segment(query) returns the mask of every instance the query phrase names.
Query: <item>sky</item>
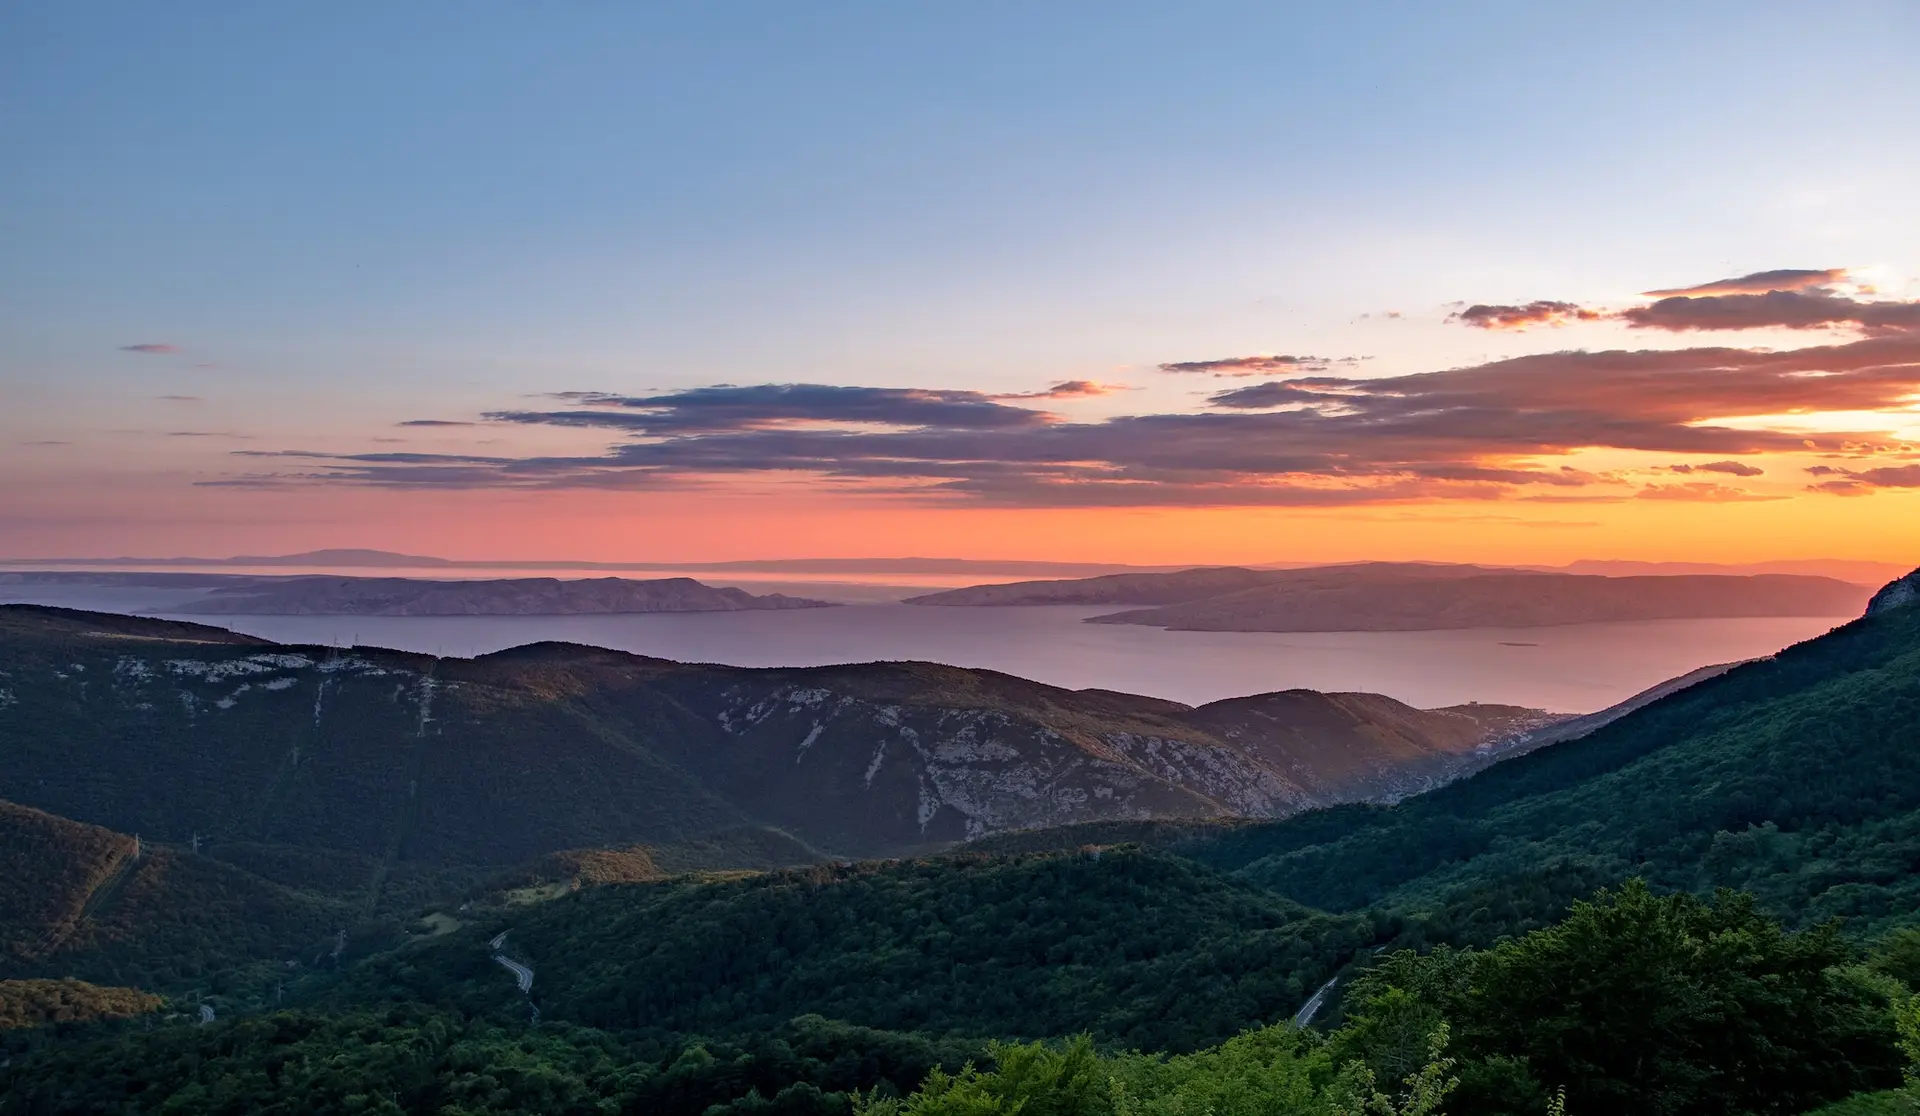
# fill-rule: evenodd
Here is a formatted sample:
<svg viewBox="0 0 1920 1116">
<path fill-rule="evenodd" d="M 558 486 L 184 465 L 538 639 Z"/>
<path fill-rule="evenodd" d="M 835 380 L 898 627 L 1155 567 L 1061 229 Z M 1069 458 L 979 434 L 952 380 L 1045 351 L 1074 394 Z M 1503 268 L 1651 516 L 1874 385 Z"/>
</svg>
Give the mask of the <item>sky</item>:
<svg viewBox="0 0 1920 1116">
<path fill-rule="evenodd" d="M 0 7 L 0 557 L 273 553 L 352 545 L 462 558 L 656 561 L 907 555 L 1170 563 L 1400 559 L 1553 562 L 1595 557 L 1735 562 L 1813 556 L 1920 562 L 1920 8 L 1909 2 L 1634 4 L 506 3 L 144 4 L 65 1 Z"/>
</svg>

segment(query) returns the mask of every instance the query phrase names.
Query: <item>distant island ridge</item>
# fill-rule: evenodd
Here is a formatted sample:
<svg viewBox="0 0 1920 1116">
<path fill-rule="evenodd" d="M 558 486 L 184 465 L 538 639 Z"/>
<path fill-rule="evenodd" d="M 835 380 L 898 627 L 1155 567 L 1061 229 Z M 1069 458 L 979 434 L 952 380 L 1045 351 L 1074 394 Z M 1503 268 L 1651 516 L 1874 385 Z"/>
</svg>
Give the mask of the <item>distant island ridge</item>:
<svg viewBox="0 0 1920 1116">
<path fill-rule="evenodd" d="M 193 615 L 297 616 L 302 615 L 422 616 L 551 616 L 809 609 L 835 607 L 834 602 L 771 593 L 754 594 L 738 588 L 710 586 L 691 578 L 631 579 L 608 577 L 578 579 L 534 578 L 448 580 L 337 576 L 262 576 L 223 574 L 90 572 L 0 572 L 0 584 L 84 584 L 198 591 L 198 595 L 168 604 L 167 611 Z"/>
<path fill-rule="evenodd" d="M 1300 569 L 1202 568 L 1164 574 L 1132 573 L 1077 579 L 987 584 L 907 598 L 909 605 L 974 608 L 1051 605 L 1127 605 L 1146 606 L 1087 618 L 1088 623 L 1147 625 L 1177 631 L 1306 632 L 1444 630 L 1483 627 L 1512 628 L 1623 621 L 1752 617 L 1837 616 L 1857 614 L 1874 592 L 1869 587 L 1832 578 L 1789 574 L 1681 574 L 1614 576 L 1418 563 L 1361 563 Z"/>
<path fill-rule="evenodd" d="M 153 568 L 291 567 L 310 568 L 529 570 L 636 572 L 696 571 L 756 573 L 941 575 L 995 572 L 1010 576 L 1046 575 L 1068 577 L 1132 571 L 1175 571 L 1187 566 L 1064 561 L 908 557 L 755 559 L 708 561 L 648 561 L 616 562 L 560 559 L 453 559 L 356 548 L 332 548 L 284 555 L 209 557 L 110 557 L 0 558 L 0 567 L 86 567 L 104 569 Z"/>
<path fill-rule="evenodd" d="M 1277 560 L 1246 563 L 1194 563 L 1141 564 L 1088 561 L 939 557 L 825 557 L 623 562 L 563 559 L 455 559 L 363 548 L 328 548 L 282 555 L 119 557 L 0 557 L 0 567 L 19 569 L 34 567 L 117 569 L 165 568 L 286 567 L 317 569 L 438 569 L 645 572 L 699 571 L 749 573 L 941 575 L 982 574 L 1012 578 L 1027 577 L 1079 578 L 1122 573 L 1171 573 L 1200 568 L 1297 569 L 1363 564 L 1352 562 Z M 1911 564 L 1852 559 L 1810 558 L 1736 563 L 1583 559 L 1562 565 L 1518 563 L 1482 564 L 1486 567 L 1611 576 L 1707 574 L 1801 574 L 1879 586 L 1910 571 Z M 1407 563 L 1403 565 L 1450 565 L 1455 563 Z"/>
<path fill-rule="evenodd" d="M 1135 569 L 1086 576 L 987 581 L 904 597 L 906 605 L 951 607 L 1112 606 L 1114 612 L 1084 617 L 1086 623 L 1145 625 L 1173 631 L 1318 632 L 1414 631 L 1536 627 L 1622 621 L 1857 615 L 1873 592 L 1867 584 L 1824 576 L 1789 573 L 1697 573 L 1692 565 L 1594 562 L 1577 564 L 1582 571 L 1421 562 L 1367 562 L 1299 567 L 1206 566 L 1172 570 Z M 144 571 L 81 568 L 79 559 L 57 569 L 0 569 L 0 584 L 165 589 L 170 600 L 144 606 L 187 615 L 533 616 L 779 610 L 831 607 L 850 602 L 706 583 L 691 577 L 418 577 L 309 572 L 317 562 L 370 570 L 391 562 L 431 562 L 449 572 L 474 568 L 451 560 L 359 550 L 331 550 L 267 558 L 167 559 Z M 922 573 L 977 559 L 870 559 L 914 566 Z M 810 559 L 790 562 L 857 563 L 854 559 Z M 771 590 L 766 582 L 746 577 L 746 585 Z M 198 571 L 185 566 L 190 560 L 209 563 Z M 912 591 L 895 585 L 887 599 Z"/>
<path fill-rule="evenodd" d="M 1204 567 L 1169 572 L 1131 572 L 1090 577 L 988 583 L 907 597 L 902 604 L 919 607 L 1107 606 L 1118 611 L 1082 617 L 1086 623 L 1146 625 L 1174 631 L 1261 632 L 1384 632 L 1537 627 L 1623 621 L 1840 616 L 1858 613 L 1874 591 L 1865 585 L 1823 577 L 1787 574 L 1671 574 L 1614 576 L 1429 563 L 1361 563 L 1288 569 Z M 66 570 L 0 571 L 0 585 L 162 590 L 169 599 L 140 606 L 179 615 L 290 616 L 554 616 L 810 609 L 836 606 L 844 602 L 709 584 L 690 577 L 638 579 L 616 577 L 422 578 L 338 574 Z"/>
</svg>

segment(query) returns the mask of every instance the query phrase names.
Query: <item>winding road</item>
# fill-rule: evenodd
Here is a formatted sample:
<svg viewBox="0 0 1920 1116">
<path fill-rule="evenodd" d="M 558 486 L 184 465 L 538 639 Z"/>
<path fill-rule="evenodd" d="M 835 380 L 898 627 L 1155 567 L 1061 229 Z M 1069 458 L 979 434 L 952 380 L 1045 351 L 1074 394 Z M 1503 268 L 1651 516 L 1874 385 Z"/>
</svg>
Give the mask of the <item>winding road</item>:
<svg viewBox="0 0 1920 1116">
<path fill-rule="evenodd" d="M 530 990 L 534 975 L 533 968 L 507 957 L 502 951 L 509 931 L 502 931 L 489 940 L 487 944 L 494 962 L 508 969 L 514 973 L 519 991 L 530 996 Z M 534 1011 L 536 1022 L 538 1017 L 538 1011 L 536 1006 Z"/>
<path fill-rule="evenodd" d="M 534 974 L 531 968 L 513 960 L 501 953 L 492 954 L 492 960 L 515 973 L 518 989 L 523 993 L 529 993 Z"/>
<path fill-rule="evenodd" d="M 1297 1012 L 1292 1020 L 1293 1026 L 1301 1028 L 1307 1027 L 1324 1004 L 1328 995 L 1338 983 L 1338 977 L 1334 977 L 1320 987 Z"/>
</svg>

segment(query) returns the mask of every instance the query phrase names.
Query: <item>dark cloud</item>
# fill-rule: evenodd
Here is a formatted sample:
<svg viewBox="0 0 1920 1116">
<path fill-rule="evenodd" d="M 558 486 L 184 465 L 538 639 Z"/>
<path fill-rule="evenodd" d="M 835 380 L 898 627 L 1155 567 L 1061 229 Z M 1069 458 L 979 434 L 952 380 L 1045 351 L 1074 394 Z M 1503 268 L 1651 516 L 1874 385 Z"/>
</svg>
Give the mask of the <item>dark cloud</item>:
<svg viewBox="0 0 1920 1116">
<path fill-rule="evenodd" d="M 1920 464 L 1880 467 L 1857 471 L 1827 466 L 1813 466 L 1806 471 L 1811 475 L 1834 478 L 1809 486 L 1813 490 L 1839 495 L 1867 495 L 1877 489 L 1896 488 L 1920 488 Z"/>
<path fill-rule="evenodd" d="M 1920 331 L 1920 301 L 1872 300 L 1842 294 L 1831 286 L 1846 279 L 1846 269 L 1777 269 L 1693 286 L 1647 292 L 1656 302 L 1619 311 L 1604 311 L 1564 301 L 1540 300 L 1522 305 L 1477 304 L 1450 315 L 1448 320 L 1485 329 L 1522 330 L 1536 325 L 1559 326 L 1574 321 L 1620 321 L 1632 327 L 1672 332 L 1742 330 L 1764 328 L 1810 329 L 1852 327 L 1872 335 Z"/>
<path fill-rule="evenodd" d="M 162 355 L 175 354 L 181 351 L 178 347 L 172 344 L 148 342 L 120 346 L 120 351 L 154 355 Z"/>
<path fill-rule="evenodd" d="M 204 402 L 204 398 L 199 396 L 170 394 L 156 397 L 159 400 L 164 401 L 184 403 L 199 403 Z"/>
<path fill-rule="evenodd" d="M 1700 465 L 1680 464 L 1669 466 L 1669 470 L 1676 473 L 1687 474 L 1698 472 L 1720 473 L 1740 477 L 1751 477 L 1763 475 L 1765 470 L 1737 461 L 1728 460 L 1705 463 Z"/>
<path fill-rule="evenodd" d="M 64 440 L 38 440 L 24 441 L 17 444 L 27 446 L 46 447 L 67 446 L 74 444 L 70 441 Z"/>
<path fill-rule="evenodd" d="M 1208 397 L 1209 405 L 1237 409 L 1264 409 L 1297 404 L 1325 405 L 1331 401 L 1328 393 L 1284 381 L 1271 381 L 1217 392 Z"/>
<path fill-rule="evenodd" d="M 1602 312 L 1568 302 L 1544 300 L 1537 300 L 1523 305 L 1476 304 L 1450 315 L 1447 320 L 1482 329 L 1523 331 L 1534 326 L 1559 327 L 1574 321 L 1596 321 L 1604 316 Z"/>
<path fill-rule="evenodd" d="M 1757 272 L 1735 278 L 1723 279 L 1688 287 L 1655 290 L 1644 292 L 1647 297 L 1661 298 L 1675 296 L 1738 294 L 1762 294 L 1772 291 L 1793 291 L 1816 287 L 1825 287 L 1846 280 L 1847 269 L 1777 269 Z"/>
<path fill-rule="evenodd" d="M 572 398 L 606 408 L 587 411 L 536 412 L 516 411 L 489 413 L 489 420 L 526 424 L 611 428 L 652 435 L 779 429 L 824 424 L 846 424 L 953 429 L 1000 429 L 1037 427 L 1055 420 L 1046 412 L 1008 405 L 977 391 L 797 384 L 722 385 L 653 396 Z"/>
<path fill-rule="evenodd" d="M 1854 326 L 1874 334 L 1920 330 L 1920 302 L 1860 300 L 1818 289 L 1806 291 L 1777 290 L 1759 294 L 1736 294 L 1710 297 L 1676 296 L 1664 298 L 1648 306 L 1621 311 L 1616 317 L 1634 327 L 1676 331 L 1737 330 L 1772 327 L 1795 329 L 1808 329 L 1836 326 Z"/>
<path fill-rule="evenodd" d="M 723 386 L 642 397 L 604 396 L 610 406 L 512 412 L 495 417 L 523 425 L 598 428 L 619 437 L 601 454 L 529 458 L 411 453 L 330 454 L 288 451 L 250 456 L 305 469 L 222 483 L 337 483 L 416 488 L 642 488 L 695 485 L 738 476 L 792 477 L 851 490 L 1022 506 L 1336 506 L 1449 499 L 1569 503 L 1634 498 L 1717 502 L 1755 497 L 1727 483 L 1699 481 L 1636 488 L 1623 479 L 1567 468 L 1566 457 L 1592 448 L 1699 457 L 1693 472 L 1742 479 L 1760 471 L 1739 459 L 1769 452 L 1846 454 L 1897 443 L 1887 431 L 1851 430 L 1812 435 L 1729 420 L 1791 413 L 1899 411 L 1920 389 L 1920 332 L 1776 351 L 1724 347 L 1538 354 L 1449 370 L 1376 378 L 1304 374 L 1215 393 L 1199 413 L 1137 414 L 1081 423 L 1000 402 L 972 391 L 799 385 Z M 1825 478 L 1864 488 L 1895 474 L 1865 470 Z"/>
<path fill-rule="evenodd" d="M 1241 377 L 1259 375 L 1282 375 L 1312 371 L 1327 371 L 1336 365 L 1357 363 L 1361 358 L 1354 357 L 1332 358 L 1302 355 L 1256 355 L 1251 356 L 1187 362 L 1165 363 L 1158 366 L 1161 372 L 1180 374 L 1197 373 L 1225 377 Z"/>
<path fill-rule="evenodd" d="M 479 424 L 469 421 L 425 419 L 407 420 L 394 424 L 400 427 L 471 427 Z"/>
<path fill-rule="evenodd" d="M 217 431 L 199 431 L 187 430 L 185 431 L 170 431 L 166 433 L 166 437 L 183 438 L 225 438 L 243 440 L 251 440 L 250 436 L 242 435 L 231 432 Z"/>
</svg>

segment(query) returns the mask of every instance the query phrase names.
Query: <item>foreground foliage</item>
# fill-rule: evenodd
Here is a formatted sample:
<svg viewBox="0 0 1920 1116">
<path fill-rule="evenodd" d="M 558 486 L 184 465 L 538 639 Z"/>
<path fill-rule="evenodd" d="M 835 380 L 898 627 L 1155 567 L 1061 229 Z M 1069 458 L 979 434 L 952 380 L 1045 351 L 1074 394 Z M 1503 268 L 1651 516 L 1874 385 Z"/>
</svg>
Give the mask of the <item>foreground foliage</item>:
<svg viewBox="0 0 1920 1116">
<path fill-rule="evenodd" d="M 808 1016 L 704 1038 L 647 1027 L 615 1032 L 568 1020 L 534 1025 L 456 1006 L 471 990 L 455 981 L 446 1005 L 347 1006 L 336 1012 L 293 1011 L 204 1026 L 177 1024 L 58 1042 L 15 1041 L 12 1064 L 0 1072 L 0 1113 L 202 1113 L 387 1112 L 472 1114 L 651 1112 L 683 1116 L 951 1116 L 998 1113 L 1026 1116 L 1547 1116 L 1553 1112 L 1713 1116 L 1800 1113 L 1859 1091 L 1894 1088 L 1920 1053 L 1920 1000 L 1882 968 L 1900 949 L 1887 948 L 1863 965 L 1830 926 L 1789 933 L 1742 896 L 1660 896 L 1638 883 L 1579 904 L 1564 922 L 1485 949 L 1386 953 L 1354 985 L 1347 1022 L 1328 1036 L 1273 1022 L 1182 1053 L 1135 1054 L 1130 1043 L 1093 1038 L 1015 1043 L 875 1029 Z M 871 954 L 843 953 L 839 963 L 881 973 L 890 955 L 882 941 Z M 415 967 L 407 995 L 432 997 L 426 970 Z M 941 984 L 923 958 L 933 989 L 979 991 L 985 984 Z M 334 992 L 370 997 L 370 986 L 347 981 Z M 848 909 L 828 896 L 821 909 L 832 920 Z M 1057 1016 L 1007 1016 L 1033 1028 Z M 1144 855 L 1137 870 L 1150 874 L 1164 865 Z M 1090 861 L 1070 856 L 1037 862 L 1070 866 Z"/>
<path fill-rule="evenodd" d="M 1792 934 L 1755 912 L 1751 897 L 1724 892 L 1709 904 L 1686 894 L 1657 896 L 1638 881 L 1577 905 L 1566 921 L 1484 951 L 1442 949 L 1422 957 L 1408 950 L 1388 957 L 1359 982 L 1349 1025 L 1333 1040 L 1336 1048 L 1392 1071 L 1420 1059 L 1422 1038 L 1442 1019 L 1453 1025 L 1462 1061 L 1461 1108 L 1472 1112 L 1539 1111 L 1550 1089 L 1563 1089 L 1572 1112 L 1645 1112 L 1651 1116 L 1729 1116 L 1740 1113 L 1795 1113 L 1859 1090 L 1895 1086 L 1908 1059 L 1896 1027 L 1896 1012 L 1909 1012 L 1913 997 L 1898 983 L 1850 964 L 1850 951 L 1830 925 Z"/>
<path fill-rule="evenodd" d="M 593 1116 L 617 1111 L 674 1116 L 786 1114 L 845 1114 L 852 1091 L 910 1089 L 937 1065 L 960 1066 L 978 1047 L 854 1028 L 806 1016 L 769 1034 L 741 1042 L 629 1043 L 590 1029 L 563 1025 L 507 1026 L 416 1005 L 334 1015 L 289 1012 L 206 1026 L 180 1025 L 22 1050 L 11 1068 L 0 1068 L 0 1113 L 72 1114 L 98 1113 L 242 1116 L 253 1114 L 435 1113 L 444 1116 Z"/>
</svg>

